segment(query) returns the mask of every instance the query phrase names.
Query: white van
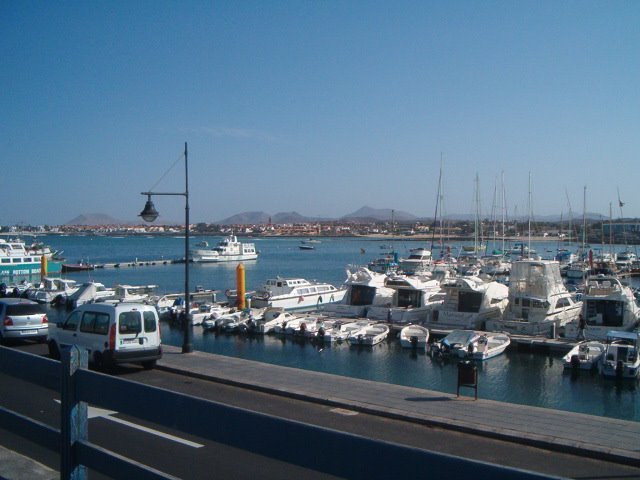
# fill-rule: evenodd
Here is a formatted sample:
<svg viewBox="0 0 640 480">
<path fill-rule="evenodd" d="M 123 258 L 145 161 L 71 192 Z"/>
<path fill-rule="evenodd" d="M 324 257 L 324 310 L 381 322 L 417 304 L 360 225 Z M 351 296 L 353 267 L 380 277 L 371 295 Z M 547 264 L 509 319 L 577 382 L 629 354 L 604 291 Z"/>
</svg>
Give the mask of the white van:
<svg viewBox="0 0 640 480">
<path fill-rule="evenodd" d="M 107 368 L 122 363 L 141 363 L 145 369 L 152 369 L 162 354 L 159 319 L 155 307 L 143 304 L 127 303 L 113 304 L 91 303 L 80 306 L 71 313 L 63 323 L 57 325 L 51 324 L 48 333 L 48 341 L 50 358 L 60 359 L 60 349 L 72 345 L 86 348 L 89 353 L 89 361 L 99 368 Z"/>
</svg>

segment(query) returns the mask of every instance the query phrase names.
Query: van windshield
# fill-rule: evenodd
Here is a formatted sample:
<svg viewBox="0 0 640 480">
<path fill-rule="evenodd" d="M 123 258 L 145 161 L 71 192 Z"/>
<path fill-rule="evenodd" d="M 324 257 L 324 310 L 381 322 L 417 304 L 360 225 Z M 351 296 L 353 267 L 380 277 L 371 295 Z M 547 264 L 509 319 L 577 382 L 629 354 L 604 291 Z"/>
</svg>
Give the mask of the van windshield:
<svg viewBox="0 0 640 480">
<path fill-rule="evenodd" d="M 120 313 L 119 318 L 119 334 L 134 334 L 140 333 L 142 328 L 141 317 L 140 312 L 136 311 L 129 311 Z"/>
</svg>

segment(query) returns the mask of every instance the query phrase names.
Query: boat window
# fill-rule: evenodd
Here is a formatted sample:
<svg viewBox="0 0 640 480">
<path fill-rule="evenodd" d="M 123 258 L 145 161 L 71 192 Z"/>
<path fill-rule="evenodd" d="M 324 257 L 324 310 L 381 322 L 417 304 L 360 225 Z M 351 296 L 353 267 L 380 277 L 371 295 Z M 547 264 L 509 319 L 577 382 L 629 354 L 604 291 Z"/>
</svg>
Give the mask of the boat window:
<svg viewBox="0 0 640 480">
<path fill-rule="evenodd" d="M 277 282 L 276 285 L 278 287 L 282 287 L 282 282 Z"/>
<path fill-rule="evenodd" d="M 623 302 L 611 300 L 586 300 L 586 321 L 588 325 L 598 325 L 610 327 L 622 327 L 624 323 L 624 306 Z"/>
<path fill-rule="evenodd" d="M 22 259 L 20 258 L 13 258 L 12 261 L 13 259 L 13 263 L 21 263 Z"/>
<path fill-rule="evenodd" d="M 301 288 L 297 290 L 297 293 L 302 295 L 304 294 L 308 294 L 309 292 L 309 288 Z"/>
<path fill-rule="evenodd" d="M 482 293 L 478 292 L 472 292 L 460 290 L 459 295 L 458 307 L 458 311 L 462 312 L 466 312 L 475 313 L 479 312 L 482 302 Z"/>
<path fill-rule="evenodd" d="M 2 263 L 10 263 L 10 259 L 6 258 L 3 258 L 2 261 Z"/>
<path fill-rule="evenodd" d="M 525 307 L 530 307 L 531 305 L 531 303 L 530 299 L 526 298 L 524 299 L 522 299 L 522 306 Z"/>
<path fill-rule="evenodd" d="M 399 289 L 397 292 L 397 306 L 402 308 L 411 307 L 418 307 L 422 306 L 421 297 L 422 292 L 419 290 Z"/>
<path fill-rule="evenodd" d="M 559 298 L 556 304 L 556 308 L 564 308 L 570 306 L 569 300 L 566 298 Z"/>
</svg>

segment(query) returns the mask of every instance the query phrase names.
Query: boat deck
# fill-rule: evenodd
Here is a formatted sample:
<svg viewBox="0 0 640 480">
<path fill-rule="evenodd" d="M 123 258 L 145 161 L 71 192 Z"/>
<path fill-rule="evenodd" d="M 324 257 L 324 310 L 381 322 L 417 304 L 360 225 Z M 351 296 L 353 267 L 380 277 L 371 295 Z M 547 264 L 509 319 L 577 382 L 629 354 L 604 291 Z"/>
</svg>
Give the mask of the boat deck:
<svg viewBox="0 0 640 480">
<path fill-rule="evenodd" d="M 164 346 L 164 357 L 158 363 L 158 367 L 173 372 L 289 397 L 448 429 L 488 437 L 632 465 L 640 467 L 640 450 L 637 445 L 640 434 L 640 422 L 628 421 L 569 412 L 480 399 L 474 401 L 472 397 L 432 391 L 279 366 L 236 358 L 199 352 L 183 355 L 178 347 Z"/>
</svg>

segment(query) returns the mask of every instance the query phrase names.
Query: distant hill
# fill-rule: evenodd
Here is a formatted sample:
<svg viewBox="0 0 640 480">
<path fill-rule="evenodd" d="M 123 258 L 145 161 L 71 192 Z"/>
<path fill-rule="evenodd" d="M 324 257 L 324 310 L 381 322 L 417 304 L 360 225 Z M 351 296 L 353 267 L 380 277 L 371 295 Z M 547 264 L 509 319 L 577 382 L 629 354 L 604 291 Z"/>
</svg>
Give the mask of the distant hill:
<svg viewBox="0 0 640 480">
<path fill-rule="evenodd" d="M 417 221 L 419 218 L 406 212 L 390 209 L 377 209 L 366 206 L 363 206 L 362 208 L 350 214 L 344 216 L 339 220 L 350 221 L 360 221 L 364 222 L 377 221 L 391 221 L 393 211 L 393 220 L 399 222 L 413 221 Z"/>
<path fill-rule="evenodd" d="M 262 212 L 243 212 L 231 216 L 222 220 L 213 223 L 224 225 L 253 224 L 264 224 L 268 223 L 270 216 L 268 213 Z"/>
<path fill-rule="evenodd" d="M 97 213 L 85 213 L 87 214 L 82 214 L 65 223 L 65 225 L 93 226 L 100 225 L 122 225 L 128 223 L 115 219 L 107 214 Z"/>
</svg>

